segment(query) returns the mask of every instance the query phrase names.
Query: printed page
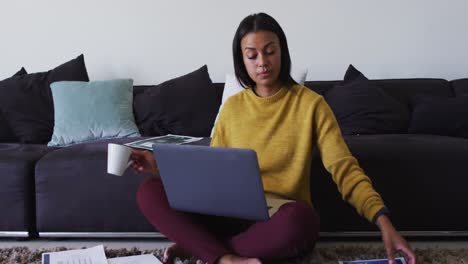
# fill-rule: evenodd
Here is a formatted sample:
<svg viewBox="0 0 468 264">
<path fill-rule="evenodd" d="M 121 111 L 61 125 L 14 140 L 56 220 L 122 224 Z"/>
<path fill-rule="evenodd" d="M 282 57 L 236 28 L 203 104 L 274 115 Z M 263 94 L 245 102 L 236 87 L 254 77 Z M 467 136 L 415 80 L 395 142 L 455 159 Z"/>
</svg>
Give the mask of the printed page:
<svg viewBox="0 0 468 264">
<path fill-rule="evenodd" d="M 340 261 L 337 263 L 342 264 L 388 264 L 388 259 L 375 259 L 371 260 L 364 260 L 346 261 Z M 401 257 L 402 258 L 396 258 L 395 260 L 395 264 L 406 264 L 406 263 L 405 259 Z"/>
<path fill-rule="evenodd" d="M 58 252 L 42 253 L 42 263 L 45 264 L 108 264 L 107 260 L 103 246 L 102 244 L 98 246 L 86 249 L 82 249 L 63 251 Z"/>
<path fill-rule="evenodd" d="M 177 144 L 184 144 L 199 141 L 203 139 L 203 137 L 195 137 L 179 135 L 168 134 L 168 135 L 156 137 L 148 138 L 149 139 L 140 140 L 124 144 L 125 145 L 130 147 L 144 149 L 153 151 L 152 146 L 152 145 L 156 143 Z"/>
<path fill-rule="evenodd" d="M 146 254 L 144 255 L 130 256 L 126 257 L 122 257 L 112 258 L 108 259 L 108 263 L 111 264 L 162 264 L 162 262 L 152 254 Z"/>
</svg>

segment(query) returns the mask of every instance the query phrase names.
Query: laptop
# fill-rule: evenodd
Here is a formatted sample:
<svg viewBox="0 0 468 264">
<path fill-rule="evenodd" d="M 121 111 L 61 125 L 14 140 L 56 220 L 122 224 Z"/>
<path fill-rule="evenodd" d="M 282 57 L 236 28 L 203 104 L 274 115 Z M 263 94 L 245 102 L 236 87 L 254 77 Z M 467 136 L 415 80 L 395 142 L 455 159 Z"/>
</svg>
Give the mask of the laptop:
<svg viewBox="0 0 468 264">
<path fill-rule="evenodd" d="M 256 152 L 250 149 L 214 147 L 191 145 L 163 144 L 153 144 L 153 153 L 159 168 L 159 172 L 167 195 L 170 207 L 177 210 L 203 214 L 231 217 L 252 220 L 268 220 L 278 209 L 281 205 L 292 200 L 265 198 Z"/>
</svg>

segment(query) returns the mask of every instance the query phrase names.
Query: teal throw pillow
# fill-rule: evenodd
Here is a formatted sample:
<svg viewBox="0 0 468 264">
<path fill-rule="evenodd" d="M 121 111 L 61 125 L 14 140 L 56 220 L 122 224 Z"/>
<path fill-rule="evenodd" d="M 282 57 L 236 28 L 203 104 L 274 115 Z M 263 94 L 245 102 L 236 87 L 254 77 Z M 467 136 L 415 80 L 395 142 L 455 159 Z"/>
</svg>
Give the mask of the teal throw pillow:
<svg viewBox="0 0 468 264">
<path fill-rule="evenodd" d="M 135 137 L 140 136 L 139 132 L 134 120 L 133 107 L 133 79 L 116 79 L 118 80 L 96 81 L 91 82 L 69 81 L 52 82 L 51 87 L 54 105 L 54 118 L 55 116 L 53 136 L 47 146 L 65 146 L 73 144 L 112 138 Z"/>
</svg>

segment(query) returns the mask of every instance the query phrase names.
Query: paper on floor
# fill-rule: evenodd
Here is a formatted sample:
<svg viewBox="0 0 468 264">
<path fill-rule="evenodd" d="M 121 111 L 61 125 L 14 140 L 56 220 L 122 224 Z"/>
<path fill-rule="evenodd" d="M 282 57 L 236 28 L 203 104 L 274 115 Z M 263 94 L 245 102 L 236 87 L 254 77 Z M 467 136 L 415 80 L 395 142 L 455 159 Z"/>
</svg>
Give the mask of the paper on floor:
<svg viewBox="0 0 468 264">
<path fill-rule="evenodd" d="M 124 257 L 112 258 L 108 259 L 108 263 L 111 264 L 162 264 L 162 262 L 153 255 L 151 254 L 144 254 L 146 255 L 141 255 Z"/>
<path fill-rule="evenodd" d="M 104 250 L 103 245 L 99 245 L 91 248 L 84 249 L 70 250 L 57 252 L 43 253 L 42 256 L 42 263 L 45 264 L 104 264 L 108 264 L 105 254 Z"/>
<path fill-rule="evenodd" d="M 163 264 L 156 257 L 150 254 L 141 255 L 124 257 L 120 257 L 108 259 L 106 258 L 104 249 L 103 245 L 99 245 L 91 248 L 83 249 L 70 250 L 57 252 L 43 253 L 42 256 L 42 263 L 45 264 Z"/>
</svg>

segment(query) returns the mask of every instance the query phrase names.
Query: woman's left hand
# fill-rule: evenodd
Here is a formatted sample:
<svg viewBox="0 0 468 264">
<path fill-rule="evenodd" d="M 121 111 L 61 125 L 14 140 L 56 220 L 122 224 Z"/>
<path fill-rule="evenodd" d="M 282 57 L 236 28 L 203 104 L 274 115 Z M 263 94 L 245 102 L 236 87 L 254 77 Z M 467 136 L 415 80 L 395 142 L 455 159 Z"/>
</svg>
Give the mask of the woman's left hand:
<svg viewBox="0 0 468 264">
<path fill-rule="evenodd" d="M 395 262 L 395 252 L 402 252 L 406 255 L 406 259 L 408 264 L 416 264 L 416 255 L 407 242 L 398 232 L 393 226 L 389 218 L 385 215 L 380 215 L 377 220 L 377 224 L 381 231 L 382 235 L 382 239 L 386 249 L 388 260 L 389 258 L 389 263 L 394 264 Z"/>
</svg>

